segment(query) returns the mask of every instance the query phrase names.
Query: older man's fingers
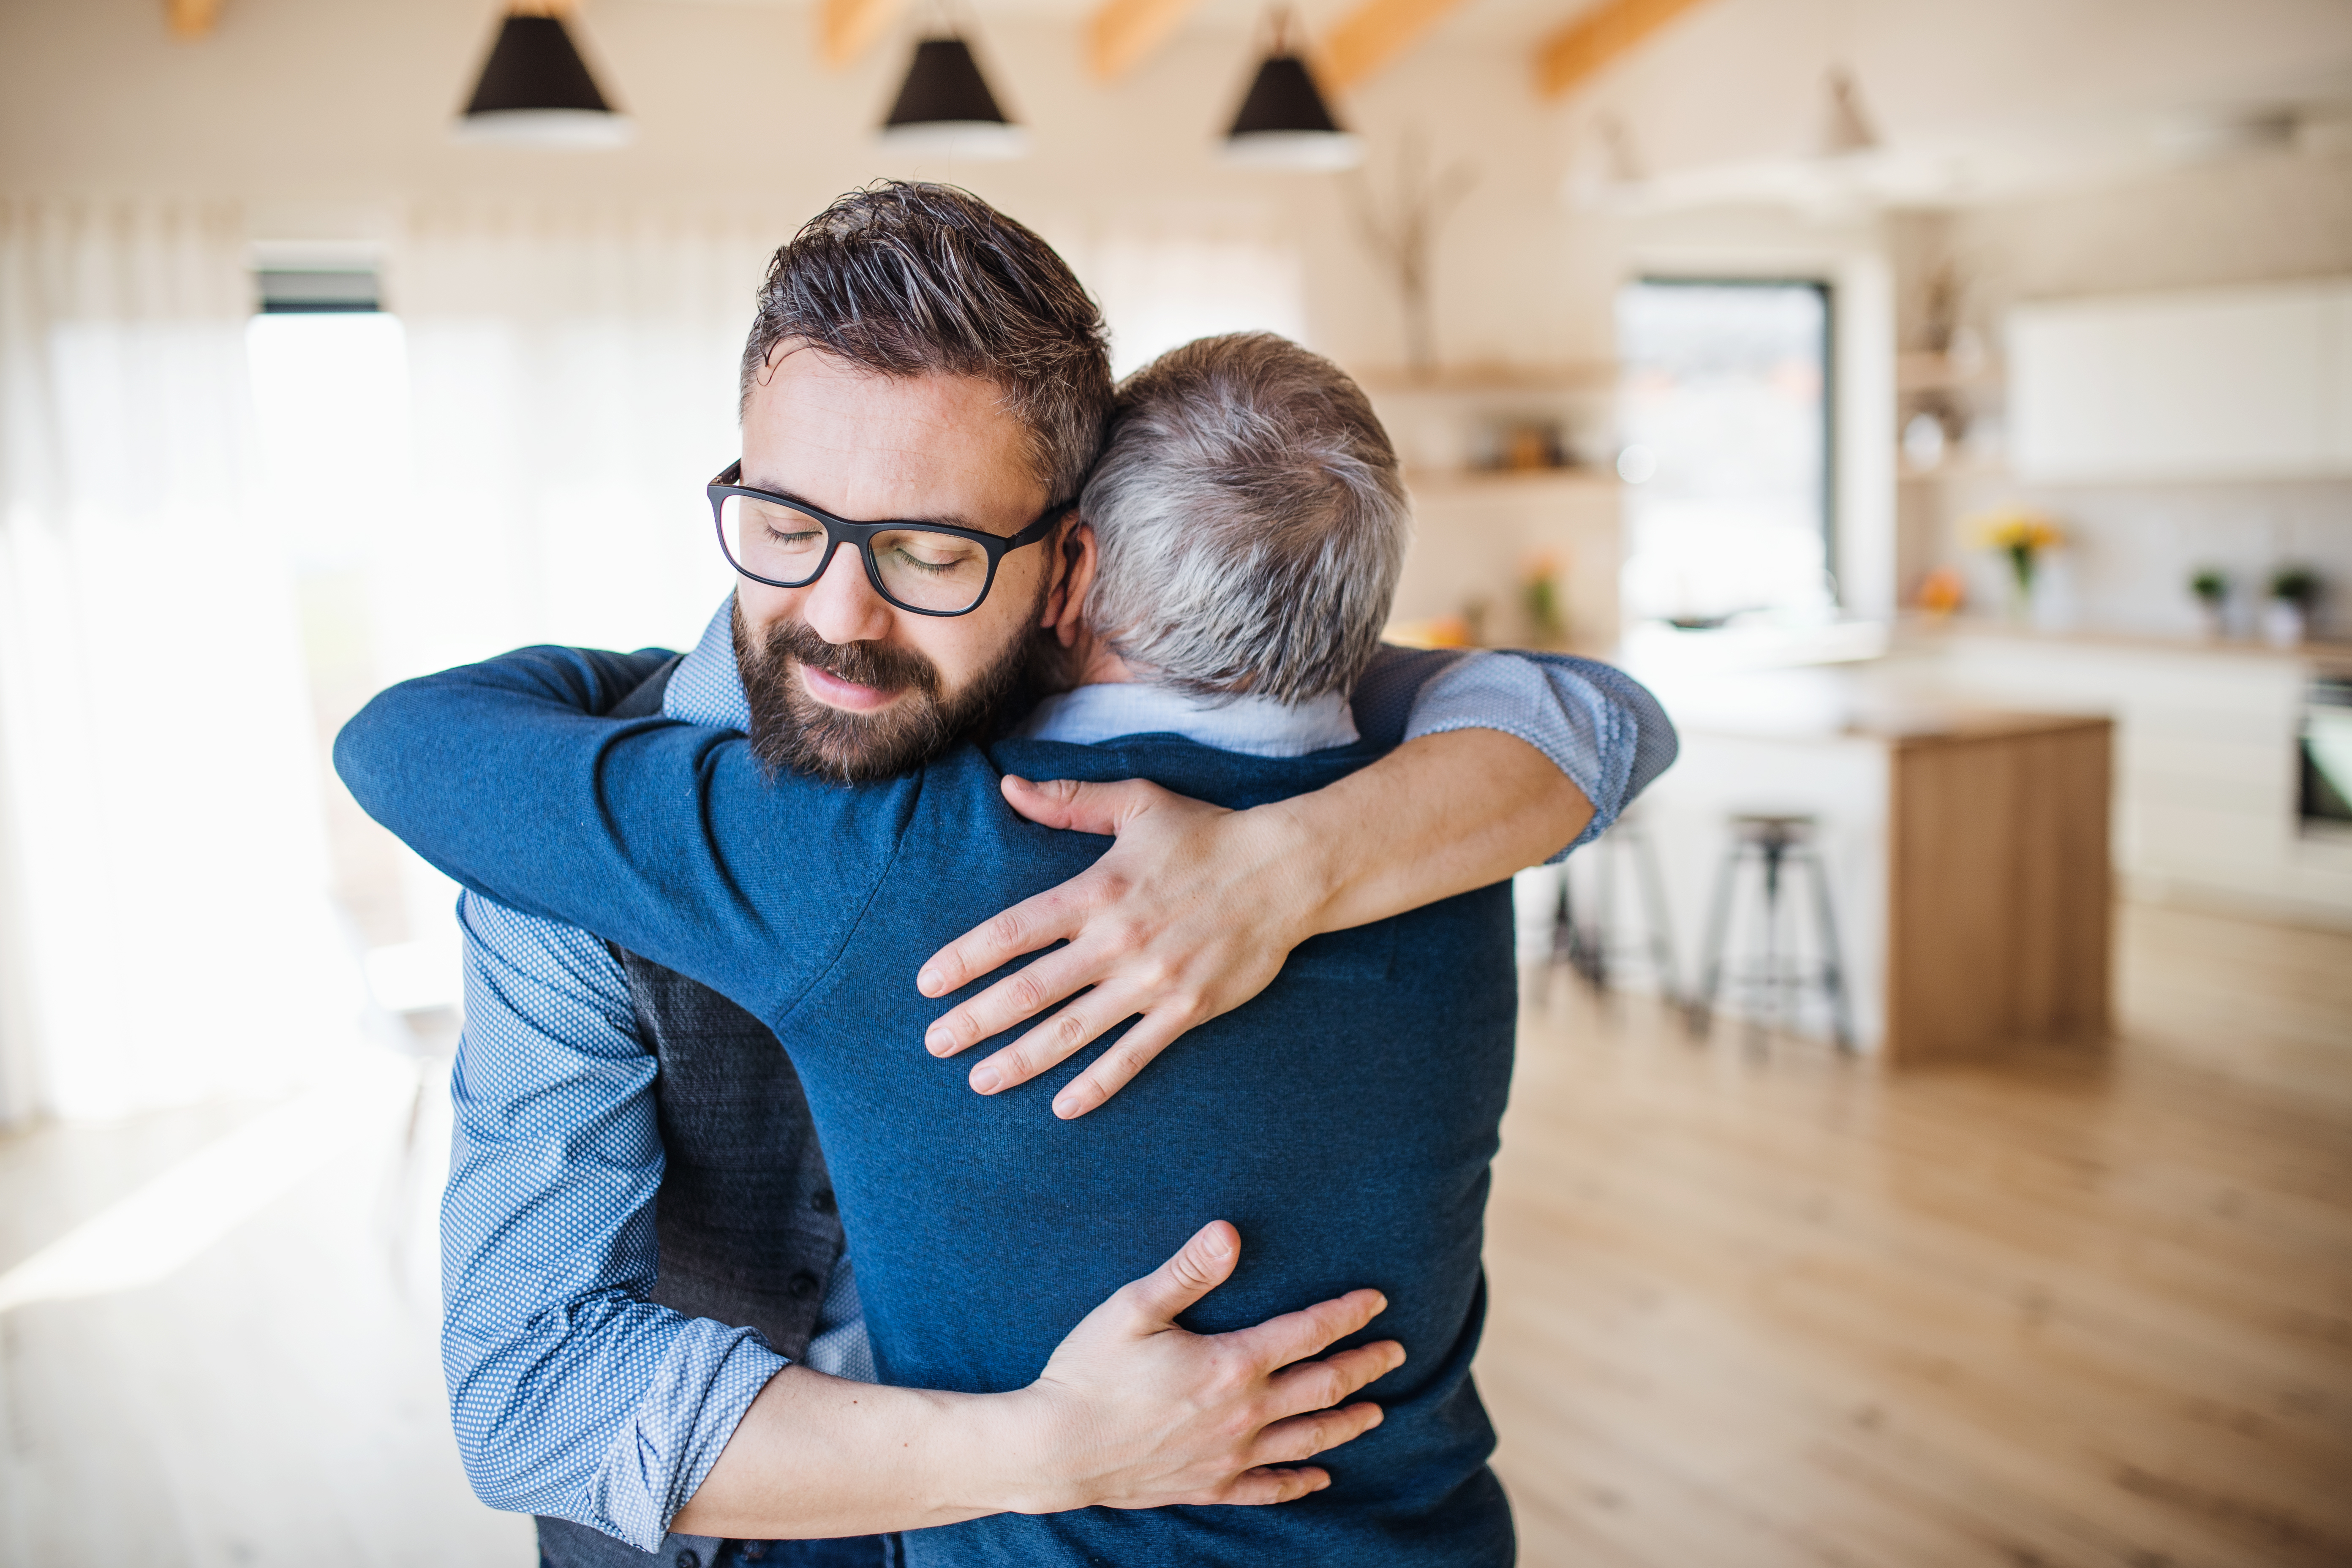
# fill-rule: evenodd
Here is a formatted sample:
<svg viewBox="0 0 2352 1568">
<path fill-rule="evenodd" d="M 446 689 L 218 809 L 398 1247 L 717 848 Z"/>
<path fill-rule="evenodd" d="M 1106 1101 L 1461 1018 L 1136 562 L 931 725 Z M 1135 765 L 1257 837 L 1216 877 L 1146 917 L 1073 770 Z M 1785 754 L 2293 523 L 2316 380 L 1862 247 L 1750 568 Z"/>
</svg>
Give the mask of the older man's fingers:
<svg viewBox="0 0 2352 1568">
<path fill-rule="evenodd" d="M 1002 793 L 1008 805 L 1019 815 L 1034 823 L 1051 828 L 1104 836 L 1115 836 L 1137 815 L 1150 808 L 1165 791 L 1144 780 L 1091 783 L 1065 780 L 1034 782 L 1008 774 L 1002 781 Z"/>
<path fill-rule="evenodd" d="M 937 997 L 955 990 L 1023 955 L 1074 936 L 1083 928 L 1089 901 L 1082 894 L 1091 872 L 1021 901 L 966 932 L 926 960 L 917 974 L 917 987 L 923 995 Z"/>
<path fill-rule="evenodd" d="M 926 1031 L 925 1047 L 933 1056 L 949 1057 L 1017 1026 L 1099 980 L 1102 965 L 1077 947 L 1064 947 L 1043 956 L 997 982 L 934 1021 Z"/>
<path fill-rule="evenodd" d="M 1079 996 L 1013 1043 L 980 1062 L 971 1072 L 971 1084 L 977 1092 L 994 1093 L 1024 1082 L 1060 1063 L 1134 1013 L 1125 988 L 1106 985 Z M 1056 1114 L 1060 1114 L 1061 1097 L 1056 1096 Z"/>
<path fill-rule="evenodd" d="M 1052 1110 L 1060 1120 L 1074 1120 L 1097 1108 L 1129 1084 L 1151 1060 L 1200 1019 L 1194 1011 L 1180 1004 L 1160 1003 L 1055 1095 Z M 1110 1001 L 1096 1011 L 1097 1017 L 1118 1005 Z"/>
</svg>

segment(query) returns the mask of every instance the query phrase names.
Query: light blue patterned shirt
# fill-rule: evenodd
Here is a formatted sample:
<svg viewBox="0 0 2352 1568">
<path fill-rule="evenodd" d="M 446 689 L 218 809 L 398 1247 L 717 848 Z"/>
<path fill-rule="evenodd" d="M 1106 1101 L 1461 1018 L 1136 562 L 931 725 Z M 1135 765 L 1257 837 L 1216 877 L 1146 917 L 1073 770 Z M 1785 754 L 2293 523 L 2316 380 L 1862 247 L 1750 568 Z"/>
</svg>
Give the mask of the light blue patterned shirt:
<svg viewBox="0 0 2352 1568">
<path fill-rule="evenodd" d="M 654 1205 L 665 1166 L 652 1093 L 656 1059 L 640 1039 L 624 971 L 606 947 L 586 931 L 520 914 L 469 892 L 457 905 L 466 943 L 466 1026 L 452 1081 L 457 1132 L 443 1213 L 444 1361 L 458 1444 L 476 1492 L 490 1506 L 567 1518 L 651 1552 L 706 1476 L 760 1388 L 786 1363 L 755 1331 L 686 1316 L 646 1300 L 658 1272 Z M 1024 732 L 1078 743 L 1168 731 L 1230 750 L 1282 755 L 1353 741 L 1359 717 L 1377 734 L 1394 731 L 1397 707 L 1408 703 L 1407 738 L 1464 728 L 1496 728 L 1528 741 L 1561 768 L 1596 807 L 1580 844 L 1597 835 L 1674 756 L 1673 731 L 1645 689 L 1606 665 L 1484 654 L 1462 658 L 1415 689 L 1402 655 L 1377 663 L 1349 703 L 1265 713 L 1249 700 L 1209 705 L 1147 685 L 1089 687 L 1041 705 Z M 743 731 L 750 720 L 730 635 L 731 601 L 721 607 L 667 688 L 663 711 L 673 720 Z M 867 1380 L 874 1376 L 849 1258 L 835 1270 L 804 1362 L 817 1369 Z"/>
</svg>

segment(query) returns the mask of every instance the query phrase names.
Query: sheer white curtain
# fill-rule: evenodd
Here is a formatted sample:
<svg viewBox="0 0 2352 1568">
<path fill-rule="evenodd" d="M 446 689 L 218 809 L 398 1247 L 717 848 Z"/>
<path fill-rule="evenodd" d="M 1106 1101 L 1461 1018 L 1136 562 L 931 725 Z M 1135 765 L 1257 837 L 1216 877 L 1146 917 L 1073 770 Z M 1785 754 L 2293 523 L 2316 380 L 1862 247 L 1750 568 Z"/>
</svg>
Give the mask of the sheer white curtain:
<svg viewBox="0 0 2352 1568">
<path fill-rule="evenodd" d="M 387 263 L 387 306 L 399 316 L 408 380 L 400 460 L 387 479 L 397 499 L 347 540 L 365 593 L 370 688 L 539 641 L 622 648 L 689 646 L 734 581 L 716 544 L 701 486 L 737 454 L 736 366 L 768 258 L 789 229 L 742 219 L 660 213 L 451 205 L 415 209 Z M 405 851 L 397 853 L 409 946 L 398 958 L 422 995 L 457 996 L 452 885 Z"/>
<path fill-rule="evenodd" d="M 210 1097 L 271 1094 L 301 1080 L 347 1033 L 356 1003 L 346 951 L 328 902 L 315 744 L 284 557 L 251 500 L 255 477 L 243 342 L 249 286 L 239 214 L 215 207 L 0 202 L 0 1117 L 106 1118 Z"/>
<path fill-rule="evenodd" d="M 389 280 L 408 335 L 415 489 L 412 521 L 379 552 L 377 593 L 388 678 L 537 641 L 625 647 L 688 645 L 734 581 L 716 545 L 701 486 L 737 454 L 736 368 L 767 260 L 787 231 L 774 224 L 719 216 L 444 208 L 415 213 Z"/>
</svg>

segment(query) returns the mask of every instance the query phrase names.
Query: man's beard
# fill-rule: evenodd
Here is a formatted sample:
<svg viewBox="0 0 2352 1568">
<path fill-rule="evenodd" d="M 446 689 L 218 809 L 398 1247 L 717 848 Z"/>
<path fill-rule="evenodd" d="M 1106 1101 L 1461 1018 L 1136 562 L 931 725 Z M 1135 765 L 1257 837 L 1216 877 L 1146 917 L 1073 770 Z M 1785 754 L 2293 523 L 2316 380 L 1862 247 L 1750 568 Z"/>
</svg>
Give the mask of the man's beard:
<svg viewBox="0 0 2352 1568">
<path fill-rule="evenodd" d="M 911 773 L 940 755 L 962 736 L 993 721 L 1007 696 L 1023 685 L 1034 638 L 1017 635 L 964 689 L 942 698 L 938 668 L 919 653 L 879 642 L 828 643 L 798 619 L 768 627 L 764 640 L 756 642 L 738 604 L 731 617 L 734 646 L 749 706 L 752 752 L 770 770 L 786 769 L 846 784 Z M 860 685 L 904 694 L 882 710 L 864 713 L 829 707 L 810 695 L 793 667 L 804 663 Z M 1043 584 L 1030 622 L 1044 601 Z"/>
</svg>

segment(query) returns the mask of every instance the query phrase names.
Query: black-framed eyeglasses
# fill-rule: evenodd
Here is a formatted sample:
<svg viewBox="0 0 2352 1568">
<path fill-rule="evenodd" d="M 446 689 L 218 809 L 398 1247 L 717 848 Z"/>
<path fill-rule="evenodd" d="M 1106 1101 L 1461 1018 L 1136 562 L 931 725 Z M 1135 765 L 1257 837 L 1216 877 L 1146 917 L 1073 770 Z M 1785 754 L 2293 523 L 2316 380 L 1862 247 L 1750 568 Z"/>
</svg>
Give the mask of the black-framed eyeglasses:
<svg viewBox="0 0 2352 1568">
<path fill-rule="evenodd" d="M 985 600 L 1003 554 L 1045 539 L 1073 502 L 1057 502 L 1016 534 L 1003 536 L 950 525 L 906 521 L 851 521 L 784 496 L 740 486 L 739 459 L 707 487 L 722 550 L 737 572 L 755 581 L 785 589 L 805 586 L 824 574 L 839 546 L 849 544 L 859 550 L 869 582 L 883 599 L 901 609 L 926 616 L 954 616 L 971 613 Z"/>
</svg>

